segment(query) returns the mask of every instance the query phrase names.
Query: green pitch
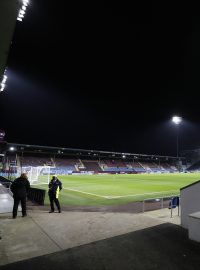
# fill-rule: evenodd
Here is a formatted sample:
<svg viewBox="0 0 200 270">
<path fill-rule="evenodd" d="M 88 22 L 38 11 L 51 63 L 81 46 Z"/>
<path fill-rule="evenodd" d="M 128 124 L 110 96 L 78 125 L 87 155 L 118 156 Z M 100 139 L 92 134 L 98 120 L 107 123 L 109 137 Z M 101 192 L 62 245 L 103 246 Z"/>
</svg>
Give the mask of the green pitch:
<svg viewBox="0 0 200 270">
<path fill-rule="evenodd" d="M 62 181 L 63 187 L 59 199 L 62 205 L 92 205 L 96 206 L 105 205 L 123 204 L 136 201 L 140 201 L 146 199 L 177 195 L 180 193 L 180 188 L 185 186 L 200 179 L 200 173 L 183 173 L 179 174 L 127 174 L 105 175 L 81 175 L 57 176 Z M 48 185 L 40 185 L 39 187 L 48 190 Z M 49 200 L 46 192 L 45 204 L 49 204 Z"/>
</svg>

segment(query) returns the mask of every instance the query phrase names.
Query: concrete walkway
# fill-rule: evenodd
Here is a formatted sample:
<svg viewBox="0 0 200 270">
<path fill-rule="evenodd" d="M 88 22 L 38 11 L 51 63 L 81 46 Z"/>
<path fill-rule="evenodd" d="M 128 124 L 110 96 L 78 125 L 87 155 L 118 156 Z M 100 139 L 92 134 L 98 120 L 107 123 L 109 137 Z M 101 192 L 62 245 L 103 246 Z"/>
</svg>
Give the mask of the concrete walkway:
<svg viewBox="0 0 200 270">
<path fill-rule="evenodd" d="M 153 257 L 151 258 L 154 268 L 148 267 L 141 257 L 143 252 L 144 259 L 151 250 L 155 249 L 154 242 L 151 247 L 152 238 L 152 234 L 164 241 L 168 241 L 162 244 L 162 250 L 156 247 L 156 259 L 163 253 L 167 245 L 170 245 L 171 251 L 178 252 L 174 249 L 174 245 L 184 249 L 186 254 L 192 246 L 198 252 L 193 254 L 198 262 L 198 268 L 200 263 L 199 255 L 200 249 L 200 245 L 189 240 L 186 231 L 180 227 L 180 217 L 175 213 L 171 219 L 169 209 L 162 209 L 141 214 L 119 213 L 93 212 L 70 212 L 54 213 L 50 214 L 46 211 L 36 210 L 29 210 L 28 217 L 24 218 L 20 216 L 13 220 L 10 213 L 6 213 L 0 214 L 0 265 L 2 269 L 37 269 L 57 269 L 59 263 L 59 269 L 143 269 L 157 269 Z M 137 261 L 138 268 L 134 268 L 130 261 L 134 257 L 136 261 L 140 258 L 141 262 L 141 267 Z M 121 263 L 118 261 L 121 256 L 125 256 Z M 73 258 L 73 268 L 71 264 L 71 255 Z M 95 265 L 90 261 L 95 258 Z M 178 268 L 181 269 L 196 269 L 194 268 Z M 141 247 L 142 240 L 144 245 L 145 246 Z M 55 261 L 52 264 L 52 257 Z M 173 261 L 170 257 L 168 261 Z M 168 234 L 167 240 L 165 235 Z M 181 246 L 183 242 L 185 246 Z M 143 267 L 143 263 L 147 268 Z M 55 268 L 51 268 L 53 264 Z M 65 268 L 68 264 L 69 268 Z"/>
<path fill-rule="evenodd" d="M 28 217 L 24 218 L 19 216 L 14 220 L 11 218 L 11 214 L 0 214 L 1 231 L 0 233 L 2 238 L 0 244 L 1 244 L 0 253 L 0 265 L 9 263 L 50 253 L 82 245 L 134 231 L 164 223 L 162 221 L 147 217 L 141 214 L 127 214 L 92 212 L 87 213 L 83 212 L 66 212 L 49 214 L 48 212 L 38 211 L 29 211 Z"/>
<path fill-rule="evenodd" d="M 110 270 L 127 269 L 149 270 L 162 269 L 171 270 L 169 269 L 194 270 L 199 269 L 200 261 L 200 244 L 192 241 L 188 239 L 188 232 L 180 226 L 180 217 L 178 216 L 177 209 L 173 210 L 173 218 L 168 208 L 143 213 L 109 212 L 64 211 L 61 213 L 53 213 L 49 214 L 45 207 L 39 208 L 33 206 L 29 208 L 27 217 L 23 218 L 19 212 L 17 219 L 12 219 L 12 211 L 13 199 L 5 189 L 1 186 L 0 193 L 1 198 L 0 219 L 0 269 L 26 269 L 30 270 L 41 269 L 64 269 Z"/>
</svg>

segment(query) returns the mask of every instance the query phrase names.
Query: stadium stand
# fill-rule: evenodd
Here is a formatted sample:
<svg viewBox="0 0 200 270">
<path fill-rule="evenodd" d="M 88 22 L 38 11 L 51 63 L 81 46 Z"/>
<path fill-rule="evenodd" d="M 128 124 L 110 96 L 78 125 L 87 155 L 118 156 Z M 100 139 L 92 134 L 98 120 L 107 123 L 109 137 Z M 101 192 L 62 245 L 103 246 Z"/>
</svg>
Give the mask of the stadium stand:
<svg viewBox="0 0 200 270">
<path fill-rule="evenodd" d="M 59 158 L 35 156 L 29 156 L 31 155 L 22 157 L 16 156 L 8 156 L 5 163 L 4 168 L 7 168 L 6 171 L 10 170 L 10 173 L 16 173 L 18 167 L 22 167 L 21 168 L 30 166 L 34 167 L 41 166 L 49 166 L 51 174 L 68 174 L 82 172 L 105 173 L 152 173 L 177 172 L 177 168 L 165 162 L 160 162 L 159 165 L 154 162 L 146 161 L 143 160 L 139 161 L 126 161 L 118 159 L 112 160 L 106 158 L 99 160 L 71 158 L 65 157 Z M 195 166 L 199 166 L 198 164 Z"/>
<path fill-rule="evenodd" d="M 19 159 L 23 166 L 53 166 L 51 158 L 45 157 L 37 157 L 32 156 L 28 157 L 22 157 Z"/>
<path fill-rule="evenodd" d="M 200 171 L 200 160 L 191 165 L 187 168 L 187 171 L 195 172 L 196 171 Z"/>
<path fill-rule="evenodd" d="M 134 162 L 133 167 L 134 170 L 138 173 L 142 173 L 146 172 L 146 170 L 142 165 L 140 162 Z"/>
<path fill-rule="evenodd" d="M 25 167 L 29 166 L 34 167 L 45 166 L 50 167 L 50 174 L 58 174 L 89 173 L 152 173 L 177 172 L 178 170 L 176 166 L 177 158 L 173 157 L 158 156 L 134 154 L 123 155 L 122 153 L 114 152 L 99 151 L 78 149 L 63 148 L 32 145 L 12 144 L 5 142 L 3 148 L 1 149 L 4 153 L 1 159 L 1 174 L 16 174 Z M 11 146 L 16 150 L 14 152 L 9 150 Z"/>
<path fill-rule="evenodd" d="M 97 160 L 82 160 L 82 162 L 85 168 L 85 170 L 89 171 L 93 171 L 95 173 L 101 172 L 102 170 L 100 166 L 99 165 L 99 164 Z"/>
<path fill-rule="evenodd" d="M 58 158 L 54 158 L 54 168 L 51 168 L 51 174 L 70 174 L 74 172 L 78 171 L 77 166 L 80 162 L 79 163 L 78 159 L 74 159 Z"/>
<path fill-rule="evenodd" d="M 169 172 L 174 173 L 172 172 L 177 172 L 177 168 L 176 167 L 169 164 L 165 162 L 161 163 L 162 170 L 165 172 Z"/>
</svg>

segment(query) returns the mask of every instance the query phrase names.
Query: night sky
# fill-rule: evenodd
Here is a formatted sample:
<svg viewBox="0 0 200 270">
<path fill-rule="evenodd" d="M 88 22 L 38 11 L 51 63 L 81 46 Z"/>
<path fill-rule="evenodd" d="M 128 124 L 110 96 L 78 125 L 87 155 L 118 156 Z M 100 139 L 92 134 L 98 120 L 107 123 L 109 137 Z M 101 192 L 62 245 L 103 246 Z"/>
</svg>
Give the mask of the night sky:
<svg viewBox="0 0 200 270">
<path fill-rule="evenodd" d="M 176 127 L 171 122 L 171 117 L 176 114 L 182 116 L 184 120 L 179 127 L 179 138 L 180 150 L 200 148 L 200 22 L 199 9 L 191 2 L 175 4 L 176 1 L 106 1 L 87 3 L 83 1 L 72 1 L 30 0 L 29 8 L 22 23 L 17 23 L 8 60 L 8 80 L 7 87 L 4 92 L 0 94 L 0 129 L 4 129 L 6 133 L 5 139 L 9 142 L 75 148 L 115 151 L 150 154 L 171 155 L 176 156 Z"/>
</svg>

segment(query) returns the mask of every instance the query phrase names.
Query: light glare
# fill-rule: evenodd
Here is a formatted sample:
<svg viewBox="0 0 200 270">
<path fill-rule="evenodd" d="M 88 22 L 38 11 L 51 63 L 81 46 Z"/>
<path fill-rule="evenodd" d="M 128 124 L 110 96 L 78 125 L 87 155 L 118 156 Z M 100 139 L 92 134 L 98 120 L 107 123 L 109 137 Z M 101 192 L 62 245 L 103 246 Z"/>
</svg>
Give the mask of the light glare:
<svg viewBox="0 0 200 270">
<path fill-rule="evenodd" d="M 182 119 L 182 118 L 178 116 L 174 116 L 172 119 L 173 122 L 177 125 L 181 123 Z"/>
</svg>

